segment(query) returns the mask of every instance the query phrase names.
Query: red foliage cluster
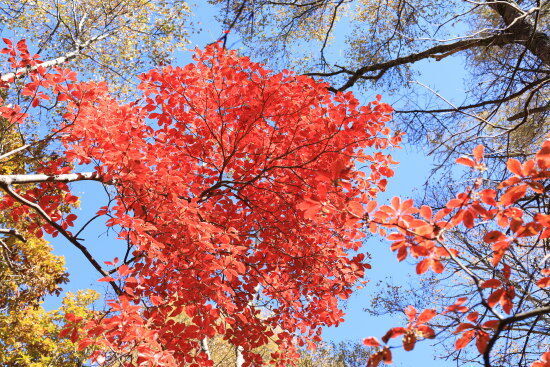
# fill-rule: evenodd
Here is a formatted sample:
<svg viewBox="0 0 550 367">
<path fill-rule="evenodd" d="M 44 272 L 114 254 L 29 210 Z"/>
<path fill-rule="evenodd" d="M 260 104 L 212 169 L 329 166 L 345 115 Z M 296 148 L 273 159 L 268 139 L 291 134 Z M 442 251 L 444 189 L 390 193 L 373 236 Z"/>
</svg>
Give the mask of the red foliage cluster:
<svg viewBox="0 0 550 367">
<path fill-rule="evenodd" d="M 10 125 L 24 124 L 29 117 L 29 109 L 40 105 L 41 101 L 51 100 L 52 95 L 58 96 L 62 101 L 67 90 L 67 86 L 76 81 L 76 73 L 67 69 L 57 68 L 53 71 L 43 68 L 37 55 L 31 55 L 24 39 L 14 44 L 10 39 L 3 39 L 6 46 L 0 50 L 0 54 L 8 55 L 7 63 L 14 72 L 5 74 L 0 82 L 0 89 L 6 89 L 20 74 L 24 74 L 28 77 L 22 85 L 18 85 L 20 97 L 24 100 L 28 100 L 30 106 L 5 103 L 0 97 L 0 117 L 4 119 L 5 128 L 8 129 Z M 37 205 L 64 230 L 73 225 L 76 215 L 67 213 L 67 206 L 75 204 L 79 198 L 70 193 L 69 187 L 63 182 L 49 181 L 45 182 L 36 182 L 35 187 L 18 190 L 20 197 L 29 202 Z M 42 221 L 33 208 L 27 205 L 22 205 L 13 196 L 5 195 L 0 202 L 0 209 L 5 211 L 4 215 L 10 216 L 13 221 L 27 220 L 28 224 L 27 230 L 39 237 L 43 236 L 43 230 L 54 237 L 58 236 L 58 230 L 49 224 Z M 47 175 L 56 175 L 70 172 L 72 170 L 65 158 L 43 157 L 42 161 L 32 164 L 31 169 L 35 168 L 35 172 Z"/>
<path fill-rule="evenodd" d="M 130 365 L 212 365 L 200 347 L 202 338 L 219 336 L 243 348 L 247 365 L 264 363 L 252 350 L 273 340 L 281 349 L 271 357 L 283 366 L 296 355 L 296 346 L 318 342 L 322 325 L 338 325 L 344 315 L 337 302 L 348 297 L 368 267 L 364 254 L 357 253 L 362 241 L 362 207 L 384 189 L 394 161 L 380 151 L 400 141 L 384 124 L 390 117 L 391 107 L 378 101 L 362 107 L 350 93 L 332 95 L 325 84 L 285 71 L 276 74 L 216 44 L 196 53 L 195 62 L 182 68 L 166 67 L 140 76 L 142 97 L 130 103 L 121 103 L 110 95 L 104 83 L 77 83 L 66 71 L 31 70 L 24 92 L 38 101 L 52 97 L 65 107 L 64 122 L 57 133 L 65 147 L 65 159 L 52 174 L 65 172 L 68 163 L 95 163 L 97 176 L 117 189 L 116 204 L 102 209 L 99 214 L 111 216 L 108 225 L 119 229 L 120 237 L 130 242 L 133 258 L 125 264 L 107 263 L 117 271 L 102 279 L 117 285 L 118 296 L 109 302 L 110 314 L 95 320 L 82 320 L 70 314 L 64 333 L 79 341 L 80 349 L 94 344 L 105 348 L 91 356 L 97 362 L 105 361 L 113 351 Z M 47 201 L 62 203 L 67 199 L 62 195 Z M 3 209 L 11 208 L 14 200 L 5 199 Z M 37 217 L 28 206 L 25 215 Z M 68 225 L 74 220 L 73 216 L 64 219 Z"/>
<path fill-rule="evenodd" d="M 429 270 L 440 273 L 445 270 L 444 261 L 453 261 L 466 276 L 471 277 L 473 286 L 477 288 L 479 300 L 469 307 L 465 306 L 468 298 L 461 298 L 439 314 L 455 313 L 460 318 L 466 319 L 457 323 L 455 333 L 459 335 L 455 345 L 455 349 L 463 349 L 475 338 L 478 352 L 483 355 L 488 366 L 490 350 L 502 331 L 512 323 L 550 312 L 548 307 L 520 312 L 514 310 L 515 288 L 510 280 L 514 270 L 507 262 L 506 253 L 513 246 L 530 251 L 542 250 L 543 242 L 535 241 L 550 238 L 550 214 L 522 210 L 522 201 L 533 200 L 528 194 L 543 195 L 548 192 L 547 181 L 550 177 L 550 140 L 546 140 L 534 158 L 523 163 L 513 158 L 508 160 L 507 167 L 511 176 L 499 184 L 497 190 L 483 187 L 483 178 L 478 178 L 470 188 L 448 201 L 445 207 L 436 211 L 427 206 L 415 207 L 412 200 L 403 201 L 398 198 L 393 199 L 390 206 L 372 208 L 368 214 L 372 219 L 369 230 L 383 235 L 392 242 L 391 251 L 397 251 L 397 260 L 402 261 L 409 255 L 420 260 L 416 267 L 416 273 L 421 274 Z M 486 234 L 480 240 L 492 248 L 493 255 L 491 261 L 494 270 L 492 278 L 482 279 L 461 262 L 459 251 L 446 242 L 445 232 L 461 226 L 467 229 L 482 225 Z M 434 338 L 434 333 L 431 329 L 407 334 L 406 328 L 393 328 L 383 339 L 386 344 L 390 338 L 405 334 L 403 344 L 405 350 L 411 350 L 417 337 Z M 366 338 L 364 344 L 381 348 L 370 357 L 369 366 L 376 366 L 382 361 L 391 363 L 391 354 L 388 346 L 382 346 L 372 338 Z M 484 147 L 480 145 L 473 150 L 472 158 L 462 157 L 456 161 L 482 173 L 486 170 L 483 163 Z M 539 288 L 550 287 L 550 269 L 543 267 L 533 280 Z M 436 315 L 436 310 L 425 310 L 418 319 L 429 320 Z M 542 362 L 536 362 L 532 366 L 540 366 Z M 410 311 L 406 314 L 411 318 Z"/>
<path fill-rule="evenodd" d="M 60 139 L 65 149 L 63 158 L 49 160 L 40 170 L 48 179 L 35 178 L 33 189 L 14 189 L 3 176 L 4 196 L 0 202 L 2 212 L 29 222 L 29 228 L 41 236 L 42 229 L 52 234 L 62 233 L 92 261 L 91 255 L 68 230 L 77 216 L 63 214 L 62 207 L 77 200 L 64 182 L 77 181 L 81 176 L 55 176 L 72 172 L 72 164 L 94 164 L 96 171 L 91 177 L 116 188 L 115 205 L 103 207 L 98 214 L 111 216 L 108 222 L 130 246 L 130 259 L 105 263 L 113 269 L 103 280 L 110 282 L 117 294 L 109 303 L 110 312 L 99 319 L 83 320 L 68 314 L 66 332 L 83 347 L 101 346 L 91 357 L 99 364 L 114 356 L 127 365 L 204 366 L 213 364 L 201 347 L 202 338 L 218 336 L 243 349 L 248 366 L 265 363 L 253 350 L 273 340 L 280 349 L 270 357 L 282 366 L 296 356 L 296 347 L 319 342 L 321 326 L 338 325 L 344 315 L 337 302 L 347 298 L 369 267 L 360 249 L 366 228 L 387 237 L 400 262 L 408 257 L 417 258 L 416 273 L 445 272 L 445 262 L 452 262 L 473 281 L 479 300 L 462 297 L 442 311 L 407 308 L 408 325 L 391 329 L 380 339 L 366 338 L 364 343 L 377 349 L 368 363 L 370 367 L 392 362 L 390 339 L 401 337 L 404 350 L 412 350 L 418 340 L 437 336 L 431 319 L 452 313 L 456 319 L 457 349 L 465 348 L 475 338 L 477 349 L 488 362 L 490 350 L 503 330 L 517 321 L 550 312 L 546 309 L 520 310 L 515 305 L 514 270 L 505 257 L 512 247 L 537 246 L 531 239 L 550 238 L 550 214 L 522 210 L 521 202 L 547 193 L 550 174 L 550 140 L 545 142 L 534 158 L 523 163 L 511 158 L 507 166 L 512 175 L 495 189 L 485 187 L 482 177 L 439 210 L 397 198 L 380 208 L 373 199 L 385 188 L 393 160 L 381 151 L 401 141 L 385 126 L 392 109 L 378 100 L 362 107 L 350 93 L 330 94 L 327 85 L 287 71 L 275 73 L 216 44 L 196 53 L 195 62 L 182 68 L 166 67 L 141 75 L 140 98 L 124 104 L 111 96 L 105 83 L 77 83 L 74 73 L 66 69 L 46 70 L 21 41 L 15 46 L 9 41 L 3 51 L 15 71 L 6 83 L 24 74 L 27 79 L 21 83 L 21 96 L 30 103 L 26 108 L 5 104 L 0 107 L 0 115 L 12 124 L 25 122 L 29 110 L 50 99 L 62 110 L 63 124 L 47 138 Z M 460 252 L 446 241 L 446 232 L 460 227 L 468 229 L 480 226 L 486 231 L 479 242 L 492 248 L 492 277 L 482 278 L 461 263 Z M 462 157 L 457 162 L 483 173 L 483 146 L 476 147 L 471 157 Z M 550 286 L 550 268 L 535 275 L 538 288 Z M 547 352 L 532 367 L 549 366 Z M 93 263 L 103 275 L 109 273 Z"/>
</svg>

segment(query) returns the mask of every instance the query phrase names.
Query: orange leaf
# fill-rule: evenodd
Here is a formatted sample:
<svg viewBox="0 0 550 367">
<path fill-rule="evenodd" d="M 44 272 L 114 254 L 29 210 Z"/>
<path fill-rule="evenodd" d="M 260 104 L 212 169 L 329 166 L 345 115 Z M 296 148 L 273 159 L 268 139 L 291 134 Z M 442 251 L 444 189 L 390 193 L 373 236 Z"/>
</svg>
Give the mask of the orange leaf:
<svg viewBox="0 0 550 367">
<path fill-rule="evenodd" d="M 456 160 L 456 163 L 468 166 L 470 167 L 474 167 L 475 166 L 475 162 L 468 158 L 464 157 L 461 157 Z"/>
<path fill-rule="evenodd" d="M 525 196 L 527 189 L 528 186 L 524 184 L 520 184 L 520 185 L 509 188 L 504 195 L 501 196 L 499 203 L 506 206 L 510 205 L 516 202 Z"/>
<path fill-rule="evenodd" d="M 473 155 L 475 159 L 478 163 L 482 161 L 484 154 L 484 146 L 480 144 L 473 149 Z"/>
<path fill-rule="evenodd" d="M 363 344 L 367 346 L 378 347 L 381 345 L 379 341 L 374 337 L 368 337 L 363 340 Z"/>
<path fill-rule="evenodd" d="M 511 158 L 509 160 L 508 158 L 507 164 L 506 164 L 509 171 L 517 175 L 518 176 L 523 176 L 522 174 L 521 167 L 522 169 L 521 164 L 518 159 Z"/>
<path fill-rule="evenodd" d="M 424 205 L 420 208 L 420 214 L 424 219 L 429 220 L 432 218 L 432 211 L 431 207 Z"/>
</svg>

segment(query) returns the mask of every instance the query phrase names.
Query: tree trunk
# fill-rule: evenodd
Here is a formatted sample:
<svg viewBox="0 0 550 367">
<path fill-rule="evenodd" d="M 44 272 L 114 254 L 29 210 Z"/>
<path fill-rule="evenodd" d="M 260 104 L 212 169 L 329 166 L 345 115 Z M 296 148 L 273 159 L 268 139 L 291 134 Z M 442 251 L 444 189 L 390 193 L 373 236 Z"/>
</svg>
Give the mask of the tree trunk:
<svg viewBox="0 0 550 367">
<path fill-rule="evenodd" d="M 492 0 L 487 0 L 491 8 L 501 17 L 508 28 L 507 31 L 513 35 L 514 42 L 524 45 L 527 49 L 541 60 L 545 65 L 550 65 L 550 36 L 543 32 L 537 31 L 534 24 L 528 18 L 527 14 L 535 10 L 529 10 L 524 14 L 520 9 L 512 4 L 509 0 L 496 2 Z"/>
</svg>

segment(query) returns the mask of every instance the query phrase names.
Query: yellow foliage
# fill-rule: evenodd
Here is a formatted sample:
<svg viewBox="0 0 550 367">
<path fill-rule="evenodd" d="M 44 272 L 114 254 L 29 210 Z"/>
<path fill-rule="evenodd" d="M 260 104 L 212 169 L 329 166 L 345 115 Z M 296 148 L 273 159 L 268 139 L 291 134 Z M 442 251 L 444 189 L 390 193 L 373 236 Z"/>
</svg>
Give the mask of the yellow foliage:
<svg viewBox="0 0 550 367">
<path fill-rule="evenodd" d="M 85 360 L 85 356 L 89 354 L 89 350 L 78 351 L 75 345 L 69 339 L 58 337 L 66 313 L 71 313 L 83 317 L 90 317 L 92 312 L 88 308 L 99 296 L 95 291 L 80 291 L 75 295 L 69 293 L 63 301 L 61 309 L 47 312 L 41 307 L 30 306 L 12 311 L 6 314 L 0 314 L 0 365 L 15 367 L 43 367 L 47 366 L 68 367 L 78 366 Z"/>
<path fill-rule="evenodd" d="M 60 290 L 60 285 L 67 281 L 67 275 L 65 271 L 63 258 L 52 254 L 52 249 L 44 239 L 38 238 L 27 230 L 25 221 L 18 221 L 6 214 L 0 217 L 0 222 L 4 228 L 14 230 L 21 234 L 21 237 L 10 235 L 0 239 L 0 300 L 0 310 L 10 311 L 36 304 L 45 296 L 51 294 L 58 294 Z M 1 137 L 0 144 L 2 148 L 1 153 L 7 153 L 23 145 L 23 141 L 16 126 L 9 126 L 5 120 L 0 120 L 0 127 Z M 28 156 L 13 155 L 7 160 L 2 162 L 0 169 L 0 174 L 15 174 L 24 173 L 38 161 Z M 40 154 L 37 150 L 35 153 Z"/>
<path fill-rule="evenodd" d="M 46 240 L 40 238 L 26 228 L 28 221 L 15 219 L 8 211 L 0 215 L 0 226 L 4 229 L 13 230 L 19 235 L 3 234 L 0 240 L 0 366 L 27 367 L 56 366 L 78 366 L 83 359 L 83 353 L 76 351 L 74 344 L 66 338 L 58 338 L 65 312 L 85 316 L 93 312 L 86 308 L 99 297 L 94 291 L 83 291 L 75 295 L 68 295 L 64 300 L 61 309 L 47 312 L 41 306 L 43 298 L 48 295 L 59 295 L 61 285 L 68 280 L 63 257 L 54 255 L 51 247 Z M 0 174 L 22 174 L 35 169 L 40 162 L 49 159 L 42 145 L 29 148 L 31 154 L 14 154 L 1 161 Z M 21 147 L 24 143 L 18 126 L 8 124 L 6 120 L 0 118 L 0 155 Z M 61 209 L 65 211 L 72 209 L 67 206 Z M 26 189 L 33 189 L 31 184 Z"/>
<path fill-rule="evenodd" d="M 2 240 L 2 254 L 3 260 L 0 264 L 0 309 L 16 310 L 20 308 L 35 304 L 46 295 L 59 293 L 61 284 L 67 282 L 67 275 L 65 271 L 63 258 L 51 253 L 51 248 L 44 239 L 30 238 L 23 242 L 13 237 Z"/>
<path fill-rule="evenodd" d="M 72 68 L 100 79 L 121 80 L 148 66 L 162 64 L 168 62 L 174 49 L 188 44 L 188 20 L 190 11 L 187 2 L 176 0 L 30 0 L 22 2 L 18 0 L 5 0 L 0 3 L 0 21 L 24 38 L 30 39 L 32 44 L 39 45 L 42 58 L 55 58 L 79 49 L 81 56 L 71 63 Z"/>
</svg>

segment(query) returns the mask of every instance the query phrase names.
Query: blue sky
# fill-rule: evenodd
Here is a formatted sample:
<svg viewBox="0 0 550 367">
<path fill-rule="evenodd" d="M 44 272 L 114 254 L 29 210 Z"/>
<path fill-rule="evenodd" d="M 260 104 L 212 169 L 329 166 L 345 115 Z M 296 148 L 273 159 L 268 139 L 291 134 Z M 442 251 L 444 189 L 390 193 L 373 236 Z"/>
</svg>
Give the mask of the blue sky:
<svg viewBox="0 0 550 367">
<path fill-rule="evenodd" d="M 347 316 L 346 321 L 338 327 L 327 329 L 324 334 L 327 340 L 338 342 L 346 340 L 358 341 L 367 336 L 382 336 L 390 327 L 402 325 L 402 319 L 387 317 L 370 317 L 362 309 L 368 303 L 376 281 L 391 276 L 396 282 L 405 282 L 410 274 L 414 274 L 414 267 L 407 263 L 398 263 L 393 254 L 389 250 L 388 244 L 375 239 L 369 239 L 365 245 L 365 249 L 374 255 L 373 269 L 369 275 L 370 283 L 362 290 L 353 295 L 346 305 Z M 421 195 L 422 185 L 428 176 L 431 166 L 431 160 L 423 153 L 405 143 L 404 148 L 395 152 L 394 156 L 400 163 L 383 199 L 395 196 L 414 197 Z M 423 75 L 418 81 L 431 87 L 458 103 L 463 99 L 462 76 L 464 72 L 463 60 L 459 58 L 449 58 L 444 62 L 426 61 L 416 64 L 415 68 L 422 71 Z M 90 287 L 104 293 L 107 289 L 105 283 L 94 282 L 99 277 L 93 267 L 86 262 L 80 253 L 62 239 L 58 238 L 51 241 L 56 253 L 65 256 L 72 281 L 65 288 L 68 292 Z M 105 232 L 104 219 L 100 218 L 89 226 L 80 237 L 86 238 L 85 243 L 100 261 L 110 260 L 114 257 L 123 255 L 124 245 L 116 240 L 116 234 Z M 105 196 L 101 187 L 96 182 L 81 182 L 72 185 L 75 194 L 81 196 L 81 207 L 75 211 L 79 217 L 76 228 L 86 222 L 101 206 L 105 205 Z M 420 344 L 414 352 L 396 354 L 396 366 L 450 366 L 451 362 L 433 361 L 433 349 L 426 342 Z M 193 46 L 202 47 L 218 38 L 221 34 L 221 29 L 212 19 L 211 10 L 207 7 L 196 12 L 197 19 L 202 19 L 202 32 L 193 36 Z M 363 93 L 363 101 L 371 100 L 375 94 L 382 93 L 384 101 L 394 103 L 396 98 L 379 89 L 371 93 Z M 190 60 L 190 53 L 182 52 L 178 54 L 177 64 L 184 64 Z M 55 307 L 60 303 L 58 298 L 47 298 L 45 305 L 49 308 Z M 239 43 L 228 43 L 238 47 Z"/>
</svg>

